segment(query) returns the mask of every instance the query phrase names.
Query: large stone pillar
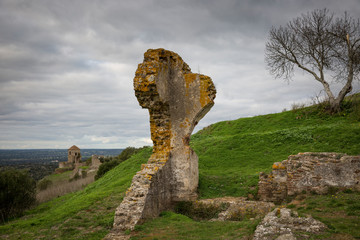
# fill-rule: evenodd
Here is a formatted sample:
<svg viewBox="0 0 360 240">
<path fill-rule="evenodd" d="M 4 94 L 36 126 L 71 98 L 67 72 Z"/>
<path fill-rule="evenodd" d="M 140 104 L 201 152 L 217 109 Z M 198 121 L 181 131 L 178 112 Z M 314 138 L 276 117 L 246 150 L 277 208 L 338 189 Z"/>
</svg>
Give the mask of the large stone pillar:
<svg viewBox="0 0 360 240">
<path fill-rule="evenodd" d="M 144 55 L 144 60 L 137 68 L 134 80 L 134 86 L 135 94 L 141 106 L 148 109 L 150 116 L 150 127 L 153 144 L 153 152 L 147 164 L 143 164 L 142 169 L 135 175 L 123 201 L 116 211 L 114 222 L 114 233 L 128 229 L 133 229 L 135 225 L 141 223 L 144 219 L 158 216 L 160 212 L 170 208 L 174 201 L 187 200 L 194 200 L 197 196 L 196 192 L 198 184 L 198 158 L 194 151 L 189 147 L 190 136 L 196 124 L 213 106 L 216 93 L 215 87 L 210 78 L 204 75 L 191 73 L 189 66 L 176 53 L 162 49 L 150 49 Z"/>
<path fill-rule="evenodd" d="M 141 106 L 145 108 L 149 109 L 150 119 L 151 137 L 154 144 L 154 151 L 148 163 L 162 163 L 170 160 L 172 179 L 171 183 L 172 191 L 172 200 L 189 200 L 196 199 L 196 192 L 198 184 L 198 157 L 189 145 L 190 136 L 195 126 L 198 122 L 210 109 L 214 105 L 214 101 L 216 91 L 210 77 L 203 75 L 191 73 L 189 66 L 176 53 L 162 49 L 151 50 L 146 51 L 144 58 L 144 62 L 138 66 L 134 80 L 134 84 L 135 94 Z"/>
</svg>

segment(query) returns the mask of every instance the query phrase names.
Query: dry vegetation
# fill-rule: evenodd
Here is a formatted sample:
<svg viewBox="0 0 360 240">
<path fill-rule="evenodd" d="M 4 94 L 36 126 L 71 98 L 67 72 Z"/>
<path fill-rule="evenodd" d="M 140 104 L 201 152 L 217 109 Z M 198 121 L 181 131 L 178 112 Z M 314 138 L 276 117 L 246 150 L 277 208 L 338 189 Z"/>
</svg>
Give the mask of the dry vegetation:
<svg viewBox="0 0 360 240">
<path fill-rule="evenodd" d="M 38 190 L 37 197 L 36 196 L 37 200 L 38 203 L 42 203 L 50 200 L 57 197 L 64 195 L 68 193 L 75 192 L 82 189 L 86 186 L 94 181 L 94 173 L 93 173 L 86 176 L 88 177 L 77 179 L 79 180 L 67 181 L 62 180 L 64 181 L 55 182 L 50 186 L 44 190 Z"/>
</svg>

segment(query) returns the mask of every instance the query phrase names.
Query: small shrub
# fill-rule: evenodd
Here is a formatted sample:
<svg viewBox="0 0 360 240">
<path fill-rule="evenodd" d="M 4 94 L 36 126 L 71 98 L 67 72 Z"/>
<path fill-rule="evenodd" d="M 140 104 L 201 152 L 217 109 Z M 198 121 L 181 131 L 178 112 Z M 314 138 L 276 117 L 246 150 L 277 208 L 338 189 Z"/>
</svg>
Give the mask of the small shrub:
<svg viewBox="0 0 360 240">
<path fill-rule="evenodd" d="M 110 160 L 112 161 L 102 163 L 99 167 L 99 168 L 96 174 L 95 179 L 96 180 L 103 176 L 107 172 L 115 167 L 119 164 L 119 161 L 115 160 Z"/>
<path fill-rule="evenodd" d="M 193 207 L 193 203 L 188 201 L 181 201 L 176 204 L 174 209 L 176 213 L 178 213 L 183 215 L 190 216 L 192 212 Z"/>
<path fill-rule="evenodd" d="M 351 189 L 347 189 L 343 190 L 343 193 L 345 193 L 349 194 L 353 193 L 353 190 Z"/>
<path fill-rule="evenodd" d="M 0 222 L 7 221 L 9 218 L 16 217 L 22 214 L 23 212 L 34 204 L 36 200 L 36 184 L 35 180 L 30 177 L 27 171 L 11 169 L 0 171 Z"/>
<path fill-rule="evenodd" d="M 121 154 L 116 157 L 108 157 L 104 158 L 102 157 L 98 159 L 102 162 L 102 163 L 99 168 L 95 177 L 95 181 L 96 180 L 103 176 L 107 172 L 115 167 L 122 162 L 128 159 L 133 155 L 137 153 L 147 147 L 138 148 L 132 147 L 128 147 L 122 151 Z"/>
<path fill-rule="evenodd" d="M 43 190 L 45 190 L 53 184 L 54 183 L 50 180 L 45 178 L 41 180 L 37 183 L 37 188 L 42 191 Z"/>
<path fill-rule="evenodd" d="M 219 205 L 212 204 L 196 203 L 185 201 L 180 201 L 182 202 L 178 202 L 175 206 L 175 212 L 186 216 L 191 218 L 195 220 L 208 220 L 213 218 L 217 218 L 219 213 L 227 209 L 229 205 L 225 203 L 223 203 Z"/>
<path fill-rule="evenodd" d="M 313 190 L 310 190 L 310 194 L 315 195 L 319 195 L 317 191 Z"/>
<path fill-rule="evenodd" d="M 124 149 L 117 158 L 118 158 L 120 162 L 122 162 L 128 159 L 133 155 L 139 152 L 142 148 L 128 147 Z"/>
<path fill-rule="evenodd" d="M 327 190 L 327 194 L 329 195 L 333 195 L 337 193 L 339 190 L 339 188 L 333 186 L 329 186 Z"/>
</svg>

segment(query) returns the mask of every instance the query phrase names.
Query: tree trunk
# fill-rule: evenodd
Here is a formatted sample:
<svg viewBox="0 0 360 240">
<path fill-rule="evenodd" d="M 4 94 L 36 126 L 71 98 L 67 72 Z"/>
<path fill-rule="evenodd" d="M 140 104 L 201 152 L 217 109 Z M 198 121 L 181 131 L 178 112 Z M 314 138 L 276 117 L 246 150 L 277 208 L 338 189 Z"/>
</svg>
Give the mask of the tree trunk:
<svg viewBox="0 0 360 240">
<path fill-rule="evenodd" d="M 348 72 L 347 81 L 346 83 L 339 93 L 337 99 L 336 97 L 334 106 L 331 106 L 332 113 L 336 113 L 340 111 L 341 109 L 341 104 L 343 101 L 346 95 L 351 92 L 352 88 L 353 74 L 353 67 L 352 62 L 350 62 L 348 68 Z"/>
<path fill-rule="evenodd" d="M 331 113 L 335 113 L 340 111 L 340 105 L 339 103 L 333 94 L 328 83 L 323 79 L 322 78 L 320 82 L 321 82 L 324 88 L 326 94 L 327 94 L 329 106 L 330 106 L 330 111 Z"/>
<path fill-rule="evenodd" d="M 336 99 L 332 100 L 334 101 L 329 101 L 330 109 L 330 113 L 332 113 L 332 114 L 340 112 L 341 108 L 340 105 L 341 107 L 341 100 L 340 102 L 338 98 Z"/>
</svg>

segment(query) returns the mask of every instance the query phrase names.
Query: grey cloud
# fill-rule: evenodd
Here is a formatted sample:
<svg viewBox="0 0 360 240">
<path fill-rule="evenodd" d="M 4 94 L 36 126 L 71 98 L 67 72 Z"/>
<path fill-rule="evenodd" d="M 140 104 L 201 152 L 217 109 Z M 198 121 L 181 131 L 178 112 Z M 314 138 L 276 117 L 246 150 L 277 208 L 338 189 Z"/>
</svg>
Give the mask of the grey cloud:
<svg viewBox="0 0 360 240">
<path fill-rule="evenodd" d="M 218 90 L 216 104 L 195 130 L 218 121 L 275 112 L 290 107 L 293 102 L 309 99 L 320 91 L 321 87 L 308 76 L 301 73 L 295 74 L 294 81 L 288 84 L 269 75 L 264 65 L 264 47 L 269 29 L 273 26 L 285 24 L 293 18 L 313 9 L 326 7 L 338 13 L 348 10 L 353 16 L 360 16 L 360 5 L 358 0 L 330 1 L 245 0 L 201 1 L 184 0 L 180 1 L 159 0 L 115 1 L 110 0 L 70 1 L 44 1 L 0 0 L 0 132 L 0 148 L 65 148 L 75 143 L 83 147 L 125 147 L 129 145 L 141 146 L 149 143 L 148 112 L 139 106 L 133 92 L 132 81 L 138 63 L 142 62 L 144 52 L 149 48 L 162 47 L 179 53 L 195 72 L 210 75 Z"/>
</svg>

